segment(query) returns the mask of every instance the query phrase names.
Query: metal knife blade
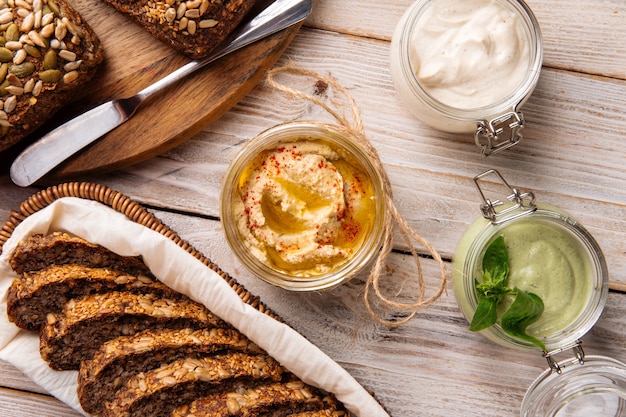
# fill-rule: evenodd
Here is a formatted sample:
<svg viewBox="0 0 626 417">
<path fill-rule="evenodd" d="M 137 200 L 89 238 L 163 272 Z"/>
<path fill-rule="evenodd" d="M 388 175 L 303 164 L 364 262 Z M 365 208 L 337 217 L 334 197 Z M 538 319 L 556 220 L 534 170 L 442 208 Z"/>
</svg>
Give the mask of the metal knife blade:
<svg viewBox="0 0 626 417">
<path fill-rule="evenodd" d="M 55 129 L 22 152 L 15 160 L 10 169 L 11 178 L 16 185 L 24 187 L 29 186 L 78 151 L 121 124 L 123 119 L 115 107 L 114 102 L 110 101 L 88 111 L 77 118 Z"/>
</svg>

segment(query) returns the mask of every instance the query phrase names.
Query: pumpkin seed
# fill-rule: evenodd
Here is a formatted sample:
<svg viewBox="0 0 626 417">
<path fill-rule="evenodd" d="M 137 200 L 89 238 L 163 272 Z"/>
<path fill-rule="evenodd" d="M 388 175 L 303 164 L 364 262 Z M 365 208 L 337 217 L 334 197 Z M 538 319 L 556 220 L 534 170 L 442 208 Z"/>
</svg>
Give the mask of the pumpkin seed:
<svg viewBox="0 0 626 417">
<path fill-rule="evenodd" d="M 52 69 L 47 69 L 49 70 L 42 71 L 39 75 L 40 80 L 47 83 L 55 83 L 59 82 L 62 78 L 62 74 L 60 70 Z"/>
<path fill-rule="evenodd" d="M 58 6 L 55 2 L 52 1 L 48 1 L 48 6 L 51 11 L 58 17 L 61 15 L 60 10 Z"/>
<path fill-rule="evenodd" d="M 12 23 L 14 24 L 9 25 L 5 33 L 6 42 L 13 41 L 18 41 L 19 39 L 19 29 L 17 23 Z"/>
<path fill-rule="evenodd" d="M 13 56 L 13 52 L 10 50 L 4 47 L 0 47 L 0 62 L 8 62 L 12 60 Z"/>
<path fill-rule="evenodd" d="M 39 49 L 36 47 L 32 45 L 27 44 L 23 46 L 24 51 L 29 55 L 36 58 L 40 58 L 41 57 L 41 53 Z"/>
<path fill-rule="evenodd" d="M 0 65 L 0 80 L 4 80 L 6 77 L 8 73 L 8 64 L 6 63 Z"/>
<path fill-rule="evenodd" d="M 57 55 L 55 51 L 51 49 L 46 52 L 46 53 L 44 57 L 43 64 L 43 69 L 46 70 L 53 69 L 57 67 Z"/>
<path fill-rule="evenodd" d="M 30 62 L 24 62 L 18 65 L 13 65 L 9 68 L 9 72 L 16 75 L 16 76 L 20 78 L 24 78 L 31 75 L 35 70 L 36 69 L 34 64 Z"/>
<path fill-rule="evenodd" d="M 0 98 L 1 96 L 5 96 L 9 93 L 4 89 L 10 85 L 8 81 L 4 80 L 1 84 L 0 82 Z"/>
</svg>

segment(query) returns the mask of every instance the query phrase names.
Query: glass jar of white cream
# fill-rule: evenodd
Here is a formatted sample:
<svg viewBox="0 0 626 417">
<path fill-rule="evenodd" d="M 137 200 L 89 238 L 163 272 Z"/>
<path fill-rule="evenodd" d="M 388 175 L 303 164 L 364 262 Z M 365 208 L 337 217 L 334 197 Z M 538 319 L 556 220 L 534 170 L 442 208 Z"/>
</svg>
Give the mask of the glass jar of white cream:
<svg viewBox="0 0 626 417">
<path fill-rule="evenodd" d="M 602 251 L 592 235 L 578 222 L 561 209 L 536 202 L 532 192 L 523 192 L 510 186 L 496 170 L 490 170 L 473 178 L 484 202 L 481 206 L 483 216 L 472 223 L 459 242 L 453 260 L 452 275 L 454 292 L 463 314 L 472 324 L 478 313 L 481 300 L 488 297 L 480 285 L 493 279 L 498 273 L 493 259 L 506 260 L 504 280 L 498 291 L 505 287 L 511 290 L 504 301 L 495 307 L 495 323 L 479 331 L 487 338 L 505 347 L 536 349 L 539 345 L 524 337 L 531 336 L 543 344 L 543 354 L 550 366 L 529 388 L 522 402 L 520 413 L 521 417 L 610 416 L 626 416 L 626 365 L 616 360 L 600 356 L 586 356 L 582 348 L 582 338 L 597 322 L 605 305 L 608 294 L 608 270 Z M 535 294 L 541 301 L 541 311 L 534 319 L 525 321 L 533 310 L 519 306 L 514 312 L 517 316 L 517 323 L 524 323 L 523 335 L 510 333 L 504 323 L 506 314 L 513 310 L 513 293 L 523 292 Z M 508 203 L 488 199 L 479 184 L 489 175 L 496 175 L 502 185 L 512 193 L 507 196 Z M 491 253 L 495 241 L 502 238 L 507 250 L 497 254 Z M 571 350 L 574 354 L 560 361 L 557 357 Z M 490 295 L 497 293 L 492 286 Z"/>
<path fill-rule="evenodd" d="M 474 133 L 476 144 L 481 147 L 485 156 L 511 147 L 520 140 L 524 119 L 519 109 L 529 97 L 537 84 L 542 64 L 543 48 L 539 25 L 530 8 L 521 0 L 417 0 L 405 13 L 396 27 L 391 44 L 391 75 L 397 91 L 417 118 L 439 130 L 456 133 Z"/>
</svg>

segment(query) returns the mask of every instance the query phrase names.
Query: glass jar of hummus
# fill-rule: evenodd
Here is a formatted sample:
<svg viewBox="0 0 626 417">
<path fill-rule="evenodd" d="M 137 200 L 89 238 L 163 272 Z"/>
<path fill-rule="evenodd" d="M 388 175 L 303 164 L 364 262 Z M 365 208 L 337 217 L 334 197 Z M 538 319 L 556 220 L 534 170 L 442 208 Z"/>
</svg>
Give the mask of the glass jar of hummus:
<svg viewBox="0 0 626 417">
<path fill-rule="evenodd" d="M 363 270 L 378 253 L 383 239 L 383 227 L 385 215 L 382 178 L 370 159 L 360 147 L 330 128 L 307 122 L 291 122 L 268 129 L 249 142 L 234 158 L 227 171 L 221 196 L 221 217 L 227 240 L 236 255 L 249 270 L 267 282 L 289 290 L 304 291 L 328 289 L 347 281 Z"/>
<path fill-rule="evenodd" d="M 519 109 L 529 97 L 537 84 L 542 64 L 542 37 L 538 23 L 529 7 L 521 0 L 417 0 L 405 13 L 397 25 L 392 38 L 390 69 L 395 88 L 416 117 L 435 129 L 456 133 L 474 133 L 476 143 L 485 156 L 511 147 L 520 140 L 524 119 Z"/>
</svg>

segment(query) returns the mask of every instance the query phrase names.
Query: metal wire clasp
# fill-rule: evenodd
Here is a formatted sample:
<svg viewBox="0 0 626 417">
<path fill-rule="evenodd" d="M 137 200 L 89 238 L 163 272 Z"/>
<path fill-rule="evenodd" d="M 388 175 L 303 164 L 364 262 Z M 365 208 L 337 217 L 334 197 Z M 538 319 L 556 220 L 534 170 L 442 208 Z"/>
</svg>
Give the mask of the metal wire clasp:
<svg viewBox="0 0 626 417">
<path fill-rule="evenodd" d="M 571 344 L 555 350 L 545 353 L 544 356 L 546 359 L 551 370 L 552 370 L 558 374 L 562 373 L 562 368 L 568 364 L 584 364 L 585 360 L 585 355 L 584 351 L 582 347 L 582 340 L 577 340 Z M 561 353 L 566 350 L 571 348 L 574 354 L 574 357 L 562 362 L 558 362 L 554 357 L 554 355 Z"/>
<path fill-rule="evenodd" d="M 489 220 L 495 225 L 535 212 L 537 208 L 535 204 L 535 195 L 531 192 L 522 192 L 515 188 L 511 187 L 497 170 L 491 169 L 473 178 L 475 183 L 484 202 L 481 206 L 482 216 Z M 480 186 L 479 180 L 491 174 L 495 174 L 499 179 L 511 192 L 506 199 L 515 204 L 497 211 L 498 206 L 505 204 L 499 200 L 492 201 L 487 199 Z M 526 203 L 525 199 L 530 199 Z"/>
<path fill-rule="evenodd" d="M 477 146 L 481 147 L 483 155 L 487 156 L 509 148 L 518 143 L 522 137 L 521 129 L 524 127 L 524 118 L 521 112 L 513 111 L 504 114 L 491 120 L 482 120 L 477 122 L 477 129 L 475 133 L 475 141 Z"/>
</svg>

